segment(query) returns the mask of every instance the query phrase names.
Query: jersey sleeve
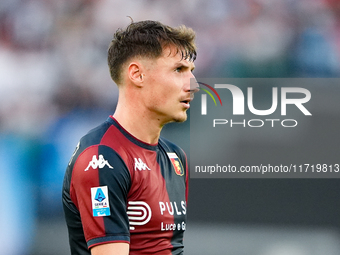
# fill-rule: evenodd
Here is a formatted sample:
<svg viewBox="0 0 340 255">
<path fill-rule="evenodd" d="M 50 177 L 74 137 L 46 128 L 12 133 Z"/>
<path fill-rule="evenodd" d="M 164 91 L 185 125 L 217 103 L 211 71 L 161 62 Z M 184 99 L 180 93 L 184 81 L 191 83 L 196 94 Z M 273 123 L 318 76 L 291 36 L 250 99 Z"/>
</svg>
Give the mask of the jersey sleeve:
<svg viewBox="0 0 340 255">
<path fill-rule="evenodd" d="M 76 160 L 73 169 L 70 190 L 70 196 L 73 202 L 79 211 L 86 241 L 89 248 L 99 244 L 114 242 L 125 242 L 129 243 L 130 239 L 129 228 L 129 222 L 127 214 L 127 197 L 131 184 L 131 179 L 129 171 L 120 156 L 112 148 L 102 145 L 96 145 L 88 148 L 81 153 Z"/>
</svg>

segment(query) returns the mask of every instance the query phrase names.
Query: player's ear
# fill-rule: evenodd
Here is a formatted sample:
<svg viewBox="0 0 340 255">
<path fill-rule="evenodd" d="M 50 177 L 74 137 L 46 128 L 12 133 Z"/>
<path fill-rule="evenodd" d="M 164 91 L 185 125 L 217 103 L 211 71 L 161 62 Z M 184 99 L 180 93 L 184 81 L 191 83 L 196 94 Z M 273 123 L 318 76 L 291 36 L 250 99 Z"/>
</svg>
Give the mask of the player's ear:
<svg viewBox="0 0 340 255">
<path fill-rule="evenodd" d="M 128 76 L 129 78 L 135 85 L 140 87 L 143 86 L 144 76 L 142 72 L 142 66 L 140 63 L 136 62 L 131 62 L 128 68 Z"/>
</svg>

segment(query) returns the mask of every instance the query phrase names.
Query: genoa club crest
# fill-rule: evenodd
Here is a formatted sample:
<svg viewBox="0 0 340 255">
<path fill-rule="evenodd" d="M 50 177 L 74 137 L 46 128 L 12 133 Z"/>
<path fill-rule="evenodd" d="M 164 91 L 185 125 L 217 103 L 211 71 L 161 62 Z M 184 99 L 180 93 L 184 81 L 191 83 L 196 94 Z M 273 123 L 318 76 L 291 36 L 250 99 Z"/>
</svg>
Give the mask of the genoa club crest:
<svg viewBox="0 0 340 255">
<path fill-rule="evenodd" d="M 169 158 L 171 161 L 174 168 L 176 174 L 180 176 L 183 176 L 184 174 L 184 169 L 182 164 L 176 153 L 167 153 Z"/>
</svg>

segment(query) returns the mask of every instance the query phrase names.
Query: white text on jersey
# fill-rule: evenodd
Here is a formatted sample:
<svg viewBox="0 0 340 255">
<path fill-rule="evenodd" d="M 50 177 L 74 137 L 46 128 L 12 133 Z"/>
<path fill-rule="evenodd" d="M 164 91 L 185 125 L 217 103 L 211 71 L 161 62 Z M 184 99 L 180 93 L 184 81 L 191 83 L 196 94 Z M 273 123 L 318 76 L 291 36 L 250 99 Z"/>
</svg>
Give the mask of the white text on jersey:
<svg viewBox="0 0 340 255">
<path fill-rule="evenodd" d="M 175 202 L 161 202 L 161 201 L 159 202 L 160 210 L 161 214 L 164 215 L 163 214 L 166 210 L 170 215 L 174 215 L 175 212 L 176 214 L 177 215 L 185 215 L 186 213 L 186 203 L 185 201 L 181 201 L 181 205 L 180 206 Z"/>
</svg>

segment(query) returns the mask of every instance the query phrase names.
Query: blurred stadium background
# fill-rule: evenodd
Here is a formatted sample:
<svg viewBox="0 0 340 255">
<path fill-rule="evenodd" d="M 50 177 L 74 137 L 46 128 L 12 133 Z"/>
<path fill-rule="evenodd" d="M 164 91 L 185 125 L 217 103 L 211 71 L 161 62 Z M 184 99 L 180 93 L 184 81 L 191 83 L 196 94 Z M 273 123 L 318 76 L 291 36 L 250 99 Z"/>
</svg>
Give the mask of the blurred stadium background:
<svg viewBox="0 0 340 255">
<path fill-rule="evenodd" d="M 61 187 L 65 168 L 79 138 L 90 129 L 105 120 L 114 110 L 117 97 L 117 89 L 110 79 L 106 61 L 106 51 L 115 29 L 128 25 L 131 16 L 134 21 L 153 19 L 174 26 L 184 24 L 193 28 L 197 33 L 198 56 L 195 73 L 196 77 L 340 77 L 340 0 L 194 0 L 178 1 L 145 0 L 133 1 L 111 0 L 1 0 L 0 5 L 0 190 L 1 197 L 0 228 L 1 255 L 54 255 L 69 254 L 68 239 L 61 206 Z M 185 238 L 186 254 L 210 254 L 297 255 L 340 254 L 340 180 L 276 180 L 235 180 L 225 179 L 213 180 L 191 179 L 187 233 Z M 189 147 L 189 122 L 180 125 L 172 124 L 165 128 L 163 134 L 188 151 Z"/>
</svg>

